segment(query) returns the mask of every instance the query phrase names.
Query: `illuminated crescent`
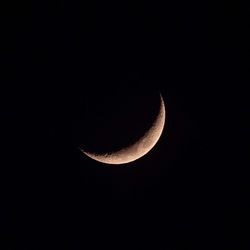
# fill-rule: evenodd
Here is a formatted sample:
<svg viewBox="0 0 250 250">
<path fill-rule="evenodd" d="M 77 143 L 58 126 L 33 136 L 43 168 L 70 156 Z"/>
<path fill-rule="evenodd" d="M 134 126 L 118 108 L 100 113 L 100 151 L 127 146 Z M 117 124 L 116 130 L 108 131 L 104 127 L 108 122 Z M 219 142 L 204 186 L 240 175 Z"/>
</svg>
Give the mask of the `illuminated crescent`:
<svg viewBox="0 0 250 250">
<path fill-rule="evenodd" d="M 138 140 L 133 144 L 127 147 L 115 152 L 108 153 L 102 154 L 98 154 L 86 151 L 81 149 L 81 151 L 89 157 L 97 161 L 108 164 L 123 164 L 132 162 L 140 158 L 145 155 L 155 146 L 159 139 L 163 131 L 165 122 L 165 118 L 166 114 L 164 102 L 162 96 L 160 95 L 161 102 L 159 111 L 157 116 L 155 120 L 149 130 Z"/>
</svg>

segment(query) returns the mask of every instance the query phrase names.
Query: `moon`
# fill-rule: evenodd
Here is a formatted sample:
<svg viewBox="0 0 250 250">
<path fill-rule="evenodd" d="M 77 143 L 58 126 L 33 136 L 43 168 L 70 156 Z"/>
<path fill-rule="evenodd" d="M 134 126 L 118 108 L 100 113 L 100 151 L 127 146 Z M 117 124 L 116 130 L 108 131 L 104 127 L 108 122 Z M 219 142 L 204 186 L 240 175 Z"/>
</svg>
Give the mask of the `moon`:
<svg viewBox="0 0 250 250">
<path fill-rule="evenodd" d="M 116 165 L 129 163 L 134 161 L 142 157 L 148 153 L 156 144 L 161 136 L 164 128 L 165 122 L 166 113 L 164 101 L 160 93 L 160 106 L 159 111 L 152 125 L 142 137 L 138 140 L 132 144 L 118 151 L 114 152 L 110 152 L 99 154 L 94 152 L 90 152 L 80 149 L 83 153 L 92 159 L 99 162 L 107 164 L 112 164 Z"/>
</svg>

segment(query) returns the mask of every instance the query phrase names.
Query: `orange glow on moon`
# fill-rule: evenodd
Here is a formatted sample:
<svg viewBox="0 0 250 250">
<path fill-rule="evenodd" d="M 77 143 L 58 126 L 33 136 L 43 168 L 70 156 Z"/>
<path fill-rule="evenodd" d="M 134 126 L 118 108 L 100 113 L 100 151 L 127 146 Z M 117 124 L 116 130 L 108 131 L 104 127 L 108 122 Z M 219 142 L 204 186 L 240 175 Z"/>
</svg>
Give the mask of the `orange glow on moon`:
<svg viewBox="0 0 250 250">
<path fill-rule="evenodd" d="M 129 163 L 134 161 L 144 156 L 155 146 L 159 139 L 163 131 L 165 122 L 166 114 L 165 106 L 164 101 L 161 95 L 160 96 L 161 102 L 159 111 L 157 116 L 154 122 L 149 130 L 138 140 L 133 144 L 127 147 L 115 152 L 102 154 L 98 154 L 81 150 L 83 153 L 94 160 L 107 164 L 116 164 L 114 165 Z"/>
</svg>

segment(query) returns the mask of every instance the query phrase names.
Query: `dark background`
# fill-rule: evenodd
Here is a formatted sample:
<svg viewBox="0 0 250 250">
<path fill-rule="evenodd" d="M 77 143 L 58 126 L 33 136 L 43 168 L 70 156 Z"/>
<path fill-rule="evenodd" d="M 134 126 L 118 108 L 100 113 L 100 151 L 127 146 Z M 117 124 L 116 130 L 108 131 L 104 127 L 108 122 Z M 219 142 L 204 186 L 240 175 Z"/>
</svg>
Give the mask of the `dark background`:
<svg viewBox="0 0 250 250">
<path fill-rule="evenodd" d="M 159 1 L 78 1 L 37 1 L 27 3 L 21 2 L 17 5 L 10 3 L 2 8 L 1 35 L 3 43 L 1 53 L 1 138 L 2 152 L 1 163 L 2 203 L 1 236 L 4 249 L 192 249 L 249 249 L 249 175 L 246 145 L 249 139 L 247 120 L 249 96 L 247 89 L 249 78 L 249 7 L 227 1 L 171 1 L 163 3 Z M 154 97 L 161 92 L 167 106 L 167 122 L 162 136 L 156 147 L 145 157 L 128 165 L 112 167 L 96 162 L 84 156 L 77 147 L 85 145 L 85 141 L 92 138 L 91 129 L 98 128 L 106 119 L 132 109 L 139 98 L 153 98 L 151 103 L 146 101 L 144 111 L 154 112 Z M 139 132 L 144 122 L 134 122 L 136 115 L 121 124 L 125 130 L 127 126 L 133 130 L 133 124 Z M 106 139 L 99 141 L 112 149 L 112 142 Z M 127 140 L 131 134 L 124 132 L 119 140 Z M 97 136 L 93 133 L 92 145 L 99 145 Z"/>
</svg>

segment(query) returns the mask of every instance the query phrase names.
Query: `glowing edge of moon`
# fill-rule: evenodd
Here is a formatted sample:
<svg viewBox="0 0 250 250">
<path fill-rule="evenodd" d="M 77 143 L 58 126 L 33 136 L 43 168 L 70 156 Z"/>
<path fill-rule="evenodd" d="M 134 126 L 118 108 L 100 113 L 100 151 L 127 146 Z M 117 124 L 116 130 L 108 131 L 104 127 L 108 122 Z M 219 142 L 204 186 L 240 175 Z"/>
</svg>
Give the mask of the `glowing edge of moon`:
<svg viewBox="0 0 250 250">
<path fill-rule="evenodd" d="M 118 165 L 132 162 L 144 156 L 155 146 L 159 139 L 163 131 L 165 122 L 166 113 L 165 109 L 164 100 L 160 94 L 161 103 L 159 112 L 156 119 L 151 127 L 138 141 L 131 145 L 118 151 L 102 154 L 91 153 L 80 149 L 86 155 L 94 160 L 107 164 L 113 164 Z"/>
</svg>

